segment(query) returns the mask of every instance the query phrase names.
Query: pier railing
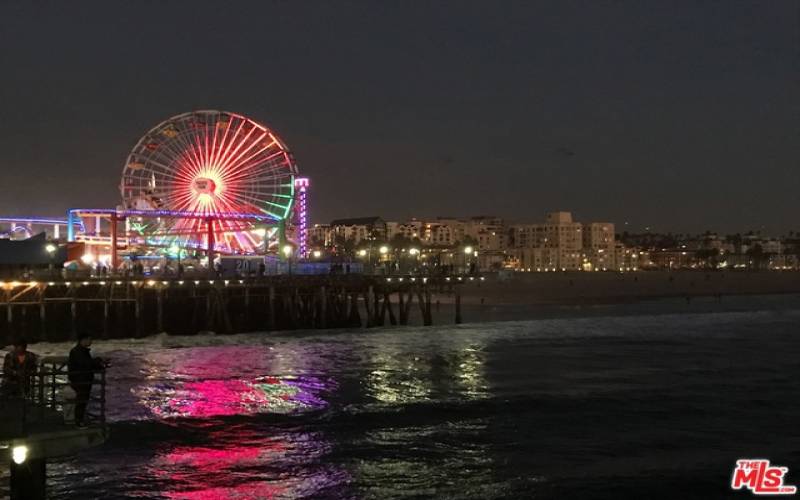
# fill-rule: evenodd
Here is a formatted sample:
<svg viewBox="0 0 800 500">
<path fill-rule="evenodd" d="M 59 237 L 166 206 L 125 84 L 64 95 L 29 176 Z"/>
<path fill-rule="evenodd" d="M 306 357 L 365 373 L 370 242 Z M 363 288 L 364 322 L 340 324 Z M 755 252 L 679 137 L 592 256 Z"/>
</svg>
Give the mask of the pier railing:
<svg viewBox="0 0 800 500">
<path fill-rule="evenodd" d="M 83 423 L 90 425 L 105 425 L 106 415 L 106 372 L 105 367 L 86 372 L 68 371 L 68 357 L 50 357 L 41 358 L 37 375 L 36 392 L 36 403 L 41 406 L 64 413 L 67 418 L 77 403 L 85 402 L 87 407 Z M 92 374 L 92 380 L 85 382 L 70 382 L 69 375 L 87 375 Z M 89 398 L 82 402 L 73 388 L 82 387 L 89 390 Z"/>
<path fill-rule="evenodd" d="M 75 421 L 75 408 L 77 404 L 86 403 L 86 410 L 82 424 L 89 426 L 106 427 L 106 377 L 105 368 L 99 368 L 90 372 L 69 372 L 68 367 L 68 357 L 49 356 L 40 359 L 36 373 L 32 374 L 29 379 L 22 384 L 21 392 L 18 397 L 11 399 L 16 400 L 20 422 L 15 426 L 22 435 L 41 430 L 73 425 Z M 70 382 L 69 375 L 83 374 L 92 374 L 92 382 Z M 77 386 L 88 387 L 90 391 L 87 399 L 81 399 L 74 389 Z"/>
</svg>

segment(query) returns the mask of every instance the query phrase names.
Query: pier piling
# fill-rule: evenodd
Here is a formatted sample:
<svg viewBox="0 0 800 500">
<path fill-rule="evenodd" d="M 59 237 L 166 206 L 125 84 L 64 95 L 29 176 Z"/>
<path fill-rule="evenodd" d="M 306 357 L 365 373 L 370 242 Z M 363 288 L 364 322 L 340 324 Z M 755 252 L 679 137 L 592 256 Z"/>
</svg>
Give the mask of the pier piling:
<svg viewBox="0 0 800 500">
<path fill-rule="evenodd" d="M 309 328 L 321 329 L 360 326 L 407 325 L 415 321 L 427 326 L 433 324 L 431 305 L 432 280 L 406 280 L 352 275 L 348 276 L 282 276 L 252 279 L 179 280 L 163 277 L 157 279 L 93 279 L 5 284 L 0 295 L 0 308 L 5 308 L 5 325 L 1 330 L 7 344 L 13 335 L 23 335 L 30 339 L 61 341 L 73 338 L 77 331 L 87 331 L 103 338 L 139 337 L 156 333 L 191 334 L 203 331 L 226 333 L 266 330 L 270 331 Z M 460 289 L 455 285 L 455 323 L 463 322 Z M 420 316 L 412 314 L 415 296 Z M 396 310 L 392 299 L 397 296 Z"/>
</svg>

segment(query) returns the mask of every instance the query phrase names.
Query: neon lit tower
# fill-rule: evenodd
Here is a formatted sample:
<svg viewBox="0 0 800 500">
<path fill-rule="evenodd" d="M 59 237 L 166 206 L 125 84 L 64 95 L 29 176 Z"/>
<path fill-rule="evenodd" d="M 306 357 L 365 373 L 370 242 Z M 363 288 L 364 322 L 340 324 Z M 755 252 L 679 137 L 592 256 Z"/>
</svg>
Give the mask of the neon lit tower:
<svg viewBox="0 0 800 500">
<path fill-rule="evenodd" d="M 296 212 L 297 232 L 296 237 L 298 241 L 299 249 L 299 256 L 304 258 L 307 257 L 307 199 L 310 182 L 308 178 L 302 177 L 294 178 L 294 183 L 296 198 L 295 208 Z"/>
</svg>

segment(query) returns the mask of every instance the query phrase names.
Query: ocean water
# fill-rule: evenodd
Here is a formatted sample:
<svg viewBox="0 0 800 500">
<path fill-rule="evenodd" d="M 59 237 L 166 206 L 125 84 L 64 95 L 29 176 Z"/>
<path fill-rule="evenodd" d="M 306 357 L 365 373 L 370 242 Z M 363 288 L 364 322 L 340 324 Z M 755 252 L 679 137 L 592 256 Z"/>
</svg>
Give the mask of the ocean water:
<svg viewBox="0 0 800 500">
<path fill-rule="evenodd" d="M 101 447 L 48 464 L 49 494 L 55 499 L 326 499 L 443 498 L 447 499 L 596 498 L 745 498 L 750 493 L 730 491 L 730 476 L 737 457 L 764 457 L 790 468 L 787 483 L 800 485 L 800 309 L 789 306 L 742 311 L 709 311 L 656 314 L 648 309 L 637 314 L 577 317 L 440 326 L 225 336 L 157 337 L 133 341 L 97 342 L 94 351 L 113 360 L 108 391 L 112 438 Z M 45 345 L 39 350 L 57 352 L 68 345 Z"/>
</svg>

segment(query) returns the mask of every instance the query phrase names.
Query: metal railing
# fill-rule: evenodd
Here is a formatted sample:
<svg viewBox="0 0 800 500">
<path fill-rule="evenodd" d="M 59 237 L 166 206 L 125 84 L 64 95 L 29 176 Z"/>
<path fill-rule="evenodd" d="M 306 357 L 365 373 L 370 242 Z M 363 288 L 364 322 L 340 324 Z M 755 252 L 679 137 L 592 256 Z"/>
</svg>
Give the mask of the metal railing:
<svg viewBox="0 0 800 500">
<path fill-rule="evenodd" d="M 106 368 L 98 368 L 89 372 L 69 372 L 67 357 L 44 357 L 39 360 L 36 372 L 29 375 L 28 379 L 21 383 L 16 399 L 24 401 L 21 428 L 25 434 L 29 433 L 32 429 L 60 425 L 67 425 L 75 423 L 75 410 L 78 405 L 86 404 L 82 425 L 105 427 L 106 419 Z M 70 382 L 70 375 L 87 375 L 91 373 L 91 380 Z M 88 392 L 88 397 L 83 397 L 79 392 Z"/>
</svg>

